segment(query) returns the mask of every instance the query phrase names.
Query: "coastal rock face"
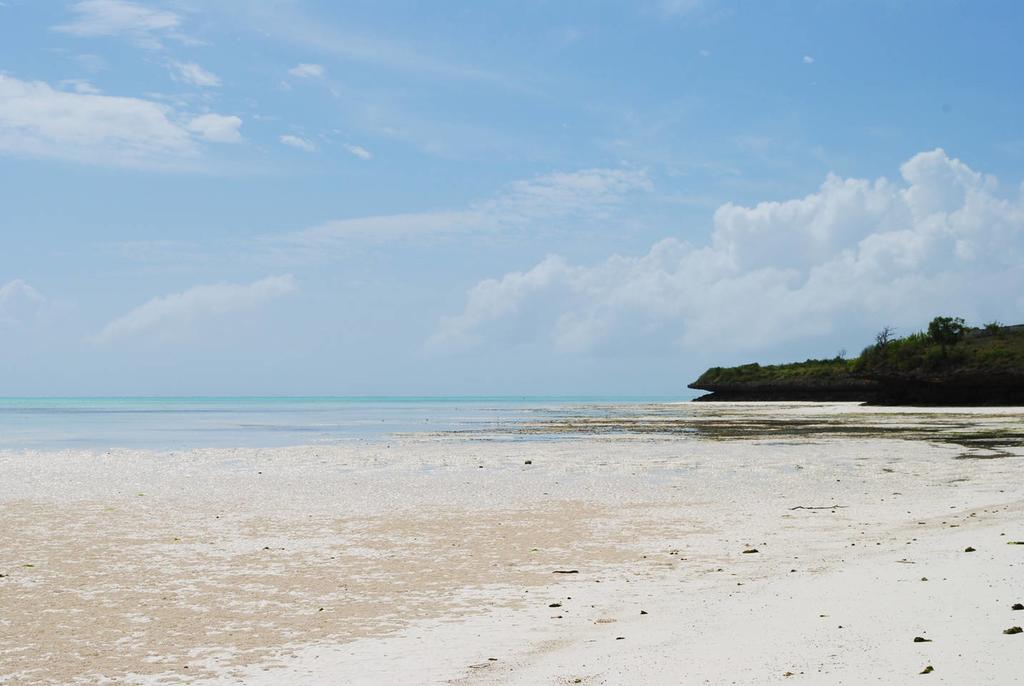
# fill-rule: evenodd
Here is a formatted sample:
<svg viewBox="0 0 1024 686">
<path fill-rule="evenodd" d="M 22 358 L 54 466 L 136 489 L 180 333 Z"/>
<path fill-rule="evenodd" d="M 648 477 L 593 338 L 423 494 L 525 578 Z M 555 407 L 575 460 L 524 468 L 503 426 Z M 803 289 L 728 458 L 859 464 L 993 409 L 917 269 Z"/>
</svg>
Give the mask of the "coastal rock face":
<svg viewBox="0 0 1024 686">
<path fill-rule="evenodd" d="M 695 401 L 787 401 L 858 402 L 881 405 L 963 406 L 1024 406 L 1024 375 L 1018 374 L 985 375 L 977 373 L 921 376 L 906 374 L 879 374 L 864 378 L 852 376 L 848 379 L 816 379 L 718 382 L 697 380 L 687 386 L 692 389 L 710 391 L 707 395 L 697 397 Z"/>
<path fill-rule="evenodd" d="M 865 402 L 872 399 L 878 394 L 879 384 L 870 380 L 850 378 L 846 380 L 775 380 L 762 382 L 750 381 L 716 382 L 699 380 L 688 385 L 692 389 L 710 391 L 707 395 L 696 398 L 697 401 L 747 401 L 751 400 L 772 401 L 856 401 Z"/>
<path fill-rule="evenodd" d="M 872 404 L 902 405 L 997 406 L 1024 406 L 1024 374 L 1002 373 L 991 374 L 979 373 L 953 373 L 946 375 L 879 374 L 873 376 L 880 389 L 876 396 L 864 400 Z"/>
</svg>

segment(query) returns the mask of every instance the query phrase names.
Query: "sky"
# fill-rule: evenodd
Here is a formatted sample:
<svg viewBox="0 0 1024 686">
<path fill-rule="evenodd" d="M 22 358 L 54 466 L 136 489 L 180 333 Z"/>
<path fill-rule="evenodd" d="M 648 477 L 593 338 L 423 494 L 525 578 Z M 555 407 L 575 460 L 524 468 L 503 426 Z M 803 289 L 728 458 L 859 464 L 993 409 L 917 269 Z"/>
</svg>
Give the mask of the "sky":
<svg viewBox="0 0 1024 686">
<path fill-rule="evenodd" d="M 340 395 L 589 394 L 678 395 L 706 366 L 854 355 L 886 324 L 911 334 L 939 314 L 964 316 L 969 323 L 1024 322 L 1024 5 L 1016 1 L 864 0 L 729 2 L 723 0 L 358 2 L 299 0 L 0 0 L 0 395 Z"/>
</svg>

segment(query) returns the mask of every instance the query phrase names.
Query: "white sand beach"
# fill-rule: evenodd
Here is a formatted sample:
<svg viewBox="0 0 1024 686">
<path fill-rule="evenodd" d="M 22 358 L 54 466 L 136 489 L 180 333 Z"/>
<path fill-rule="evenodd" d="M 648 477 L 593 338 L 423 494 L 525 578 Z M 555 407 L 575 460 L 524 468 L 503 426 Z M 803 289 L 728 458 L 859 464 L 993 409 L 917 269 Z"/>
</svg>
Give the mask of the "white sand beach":
<svg viewBox="0 0 1024 686">
<path fill-rule="evenodd" d="M 1024 563 L 1024 502 L 1024 448 L 998 436 L 1021 431 L 1023 414 L 1016 410 L 894 411 L 835 404 L 704 407 L 687 422 L 716 421 L 716 432 L 665 431 L 675 411 L 668 405 L 613 432 L 575 429 L 557 440 L 536 441 L 484 436 L 416 436 L 357 445 L 258 450 L 8 452 L 0 454 L 0 684 L 907 684 L 1012 684 L 1024 680 L 1024 636 L 1003 632 L 1024 622 Z M 803 420 L 800 430 L 765 431 L 764 422 Z M 950 440 L 962 434 L 986 438 L 969 444 Z"/>
</svg>

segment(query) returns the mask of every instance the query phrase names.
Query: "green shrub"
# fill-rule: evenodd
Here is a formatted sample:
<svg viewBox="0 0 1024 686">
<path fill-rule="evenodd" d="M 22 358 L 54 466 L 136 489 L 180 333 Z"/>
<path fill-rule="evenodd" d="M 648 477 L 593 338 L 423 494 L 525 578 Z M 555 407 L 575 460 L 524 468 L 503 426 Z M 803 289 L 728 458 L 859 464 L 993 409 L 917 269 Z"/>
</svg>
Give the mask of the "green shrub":
<svg viewBox="0 0 1024 686">
<path fill-rule="evenodd" d="M 940 317 L 935 318 L 929 323 L 928 330 L 929 337 L 936 343 L 942 346 L 951 346 L 963 339 L 966 329 L 963 319 L 958 317 Z"/>
<path fill-rule="evenodd" d="M 865 347 L 857 358 L 808 359 L 798 363 L 762 366 L 756 363 L 729 368 L 714 367 L 708 370 L 699 381 L 725 383 L 773 383 L 791 380 L 808 380 L 823 381 L 898 373 L 906 375 L 952 373 L 1024 373 L 1024 330 L 993 322 L 985 326 L 985 332 L 993 335 L 978 335 L 981 329 L 969 329 L 959 317 L 936 317 L 929 325 L 927 332 L 916 332 L 900 338 L 889 338 Z"/>
</svg>

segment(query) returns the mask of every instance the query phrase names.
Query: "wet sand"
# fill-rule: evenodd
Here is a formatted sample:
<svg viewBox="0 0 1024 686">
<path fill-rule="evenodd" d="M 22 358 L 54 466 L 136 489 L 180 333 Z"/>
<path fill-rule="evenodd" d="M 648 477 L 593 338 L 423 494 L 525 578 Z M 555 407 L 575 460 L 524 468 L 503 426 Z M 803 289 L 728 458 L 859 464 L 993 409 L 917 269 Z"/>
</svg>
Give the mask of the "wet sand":
<svg viewBox="0 0 1024 686">
<path fill-rule="evenodd" d="M 704 408 L 683 422 L 671 406 L 520 431 L 558 433 L 554 441 L 485 440 L 481 435 L 412 436 L 377 444 L 261 450 L 0 453 L 0 683 L 275 684 L 397 683 L 534 684 L 906 683 L 919 678 L 941 683 L 1014 683 L 1024 675 L 1024 636 L 1001 632 L 1023 624 L 1024 560 L 1024 529 L 1024 450 L 1017 442 L 1023 416 L 1015 411 L 866 412 L 862 407 L 795 405 Z"/>
</svg>

